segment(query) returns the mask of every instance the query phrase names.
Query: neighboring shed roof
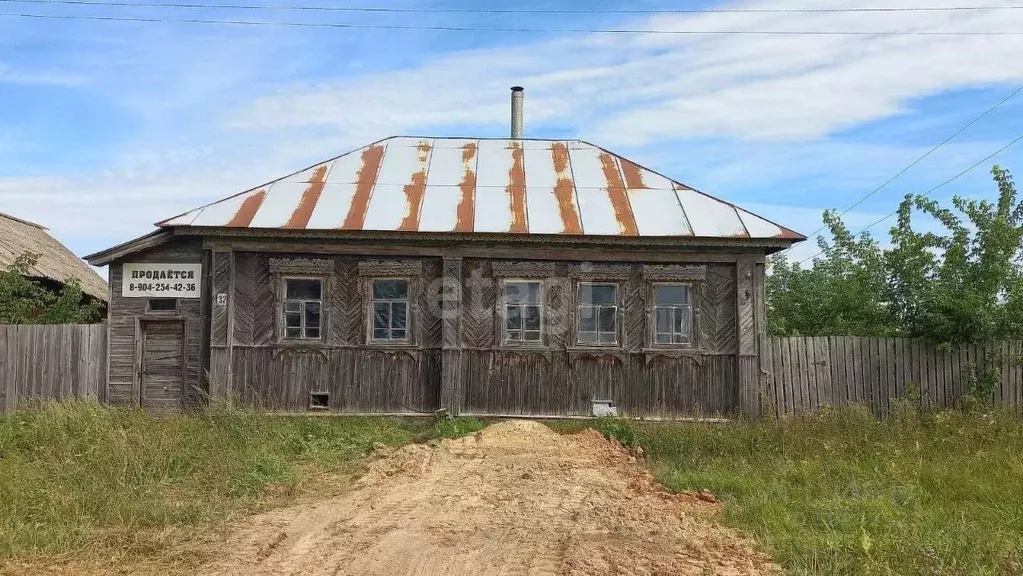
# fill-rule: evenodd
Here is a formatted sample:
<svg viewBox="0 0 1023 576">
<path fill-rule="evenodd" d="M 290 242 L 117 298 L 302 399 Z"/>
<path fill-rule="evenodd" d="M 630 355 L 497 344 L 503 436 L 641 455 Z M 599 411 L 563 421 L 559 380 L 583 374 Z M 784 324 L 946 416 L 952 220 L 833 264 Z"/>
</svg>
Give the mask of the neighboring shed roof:
<svg viewBox="0 0 1023 576">
<path fill-rule="evenodd" d="M 96 298 L 106 301 L 108 289 L 105 281 L 84 261 L 55 239 L 40 225 L 0 213 L 0 266 L 7 267 L 23 254 L 30 253 L 39 255 L 37 263 L 29 269 L 30 275 L 63 283 L 72 278 L 78 279 L 84 292 Z"/>
<path fill-rule="evenodd" d="M 555 234 L 802 240 L 803 236 L 731 204 L 702 193 L 587 142 L 575 140 L 482 139 L 391 137 L 242 193 L 158 223 L 162 227 L 222 227 L 268 229 Z"/>
</svg>

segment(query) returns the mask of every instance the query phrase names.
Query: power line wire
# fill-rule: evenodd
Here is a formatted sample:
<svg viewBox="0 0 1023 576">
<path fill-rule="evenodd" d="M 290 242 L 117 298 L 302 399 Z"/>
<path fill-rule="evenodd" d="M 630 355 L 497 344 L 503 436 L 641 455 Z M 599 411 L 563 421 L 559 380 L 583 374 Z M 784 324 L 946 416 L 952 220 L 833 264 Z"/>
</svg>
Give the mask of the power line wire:
<svg viewBox="0 0 1023 576">
<path fill-rule="evenodd" d="M 945 186 L 985 163 L 994 157 L 1023 140 L 1023 135 L 1020 135 L 1009 143 L 963 170 L 954 176 L 935 186 L 920 195 L 924 197 L 928 196 L 935 191 Z M 858 236 L 864 232 L 897 214 L 898 208 L 887 215 L 872 223 L 858 231 L 854 236 Z M 800 265 L 820 255 L 824 251 L 819 251 L 813 255 L 798 262 Z"/>
<path fill-rule="evenodd" d="M 865 195 L 853 204 L 841 211 L 838 215 L 840 217 L 852 210 L 897 179 L 923 160 L 952 140 L 992 112 L 1023 91 L 1023 84 L 1017 88 L 1017 89 L 962 127 L 901 170 L 882 184 Z M 823 225 L 819 228 L 807 236 L 812 238 L 827 227 Z"/>
<path fill-rule="evenodd" d="M 379 24 L 291 22 L 248 20 L 218 20 L 187 18 L 162 18 L 115 16 L 57 15 L 0 12 L 0 17 L 37 19 L 109 21 L 147 23 L 236 25 L 245 26 L 298 27 L 319 28 L 368 29 L 468 32 L 565 33 L 679 35 L 750 35 L 773 36 L 1023 36 L 1023 31 L 769 31 L 747 30 L 670 30 L 624 29 L 558 28 L 535 28 L 436 26 Z"/>
<path fill-rule="evenodd" d="M 937 7 L 871 7 L 849 8 L 773 8 L 751 9 L 602 9 L 598 10 L 570 9 L 495 9 L 427 7 L 368 7 L 364 6 L 344 7 L 296 5 L 242 4 L 213 4 L 170 2 L 140 2 L 89 0 L 0 0 L 6 3 L 125 7 L 258 10 L 389 13 L 446 13 L 469 14 L 589 14 L 597 12 L 604 14 L 673 14 L 800 13 L 889 13 L 990 11 L 1023 9 L 1023 5 L 1015 6 L 959 6 Z"/>
</svg>

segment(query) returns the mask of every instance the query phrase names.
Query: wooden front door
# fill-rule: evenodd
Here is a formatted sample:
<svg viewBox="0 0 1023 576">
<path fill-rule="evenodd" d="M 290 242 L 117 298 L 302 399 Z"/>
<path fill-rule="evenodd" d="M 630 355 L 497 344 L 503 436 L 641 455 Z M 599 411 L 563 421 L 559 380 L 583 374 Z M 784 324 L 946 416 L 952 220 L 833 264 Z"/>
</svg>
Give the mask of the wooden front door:
<svg viewBox="0 0 1023 576">
<path fill-rule="evenodd" d="M 142 325 L 142 358 L 140 374 L 140 403 L 143 408 L 157 410 L 178 410 L 181 406 L 184 394 L 184 326 L 182 321 L 145 321 Z"/>
</svg>

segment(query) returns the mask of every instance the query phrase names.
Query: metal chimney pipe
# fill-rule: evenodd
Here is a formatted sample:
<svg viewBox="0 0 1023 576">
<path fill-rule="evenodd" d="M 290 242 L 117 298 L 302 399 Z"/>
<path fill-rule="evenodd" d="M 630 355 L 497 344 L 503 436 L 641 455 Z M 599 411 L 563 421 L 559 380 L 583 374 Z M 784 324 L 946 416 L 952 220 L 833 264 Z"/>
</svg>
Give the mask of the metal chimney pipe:
<svg viewBox="0 0 1023 576">
<path fill-rule="evenodd" d="M 524 89 L 520 86 L 513 86 L 511 89 L 512 93 L 511 102 L 511 138 L 516 139 L 521 139 L 523 130 L 523 105 Z"/>
</svg>

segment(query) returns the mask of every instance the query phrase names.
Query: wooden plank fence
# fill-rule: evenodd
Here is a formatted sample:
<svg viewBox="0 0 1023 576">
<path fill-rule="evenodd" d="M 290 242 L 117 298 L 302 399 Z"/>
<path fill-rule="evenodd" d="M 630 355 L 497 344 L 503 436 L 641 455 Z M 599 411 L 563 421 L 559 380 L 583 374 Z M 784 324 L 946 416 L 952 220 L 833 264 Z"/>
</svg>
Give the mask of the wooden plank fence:
<svg viewBox="0 0 1023 576">
<path fill-rule="evenodd" d="M 994 370 L 998 381 L 989 401 L 1010 406 L 1018 413 L 1023 412 L 1023 341 L 1003 341 L 945 347 L 919 339 L 844 337 L 767 337 L 762 364 L 764 393 L 774 415 L 785 415 L 816 411 L 828 404 L 859 403 L 870 406 L 877 415 L 885 415 L 891 408 L 893 399 L 903 398 L 912 387 L 919 391 L 920 403 L 923 408 L 948 407 L 956 405 L 986 370 Z"/>
<path fill-rule="evenodd" d="M 57 399 L 92 398 L 105 402 L 106 360 L 106 324 L 70 325 L 0 325 L 0 412 L 10 412 L 42 400 Z"/>
</svg>

